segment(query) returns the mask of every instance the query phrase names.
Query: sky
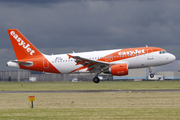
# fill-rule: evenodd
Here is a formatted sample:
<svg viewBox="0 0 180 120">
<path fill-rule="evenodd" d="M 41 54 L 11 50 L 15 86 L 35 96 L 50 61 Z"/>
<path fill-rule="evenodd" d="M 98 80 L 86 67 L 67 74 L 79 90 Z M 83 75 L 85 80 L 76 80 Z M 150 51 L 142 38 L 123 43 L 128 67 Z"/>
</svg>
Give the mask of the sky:
<svg viewBox="0 0 180 120">
<path fill-rule="evenodd" d="M 7 29 L 17 28 L 24 35 L 44 54 L 51 54 L 70 53 L 73 51 L 77 52 L 98 50 L 115 49 L 139 47 L 149 46 L 160 47 L 175 55 L 178 60 L 180 59 L 180 18 L 180 0 L 0 0 L 0 42 L 1 40 L 0 49 L 0 70 L 4 70 L 13 69 L 10 67 L 6 67 L 5 65 L 7 61 L 16 59 L 8 34 Z"/>
</svg>

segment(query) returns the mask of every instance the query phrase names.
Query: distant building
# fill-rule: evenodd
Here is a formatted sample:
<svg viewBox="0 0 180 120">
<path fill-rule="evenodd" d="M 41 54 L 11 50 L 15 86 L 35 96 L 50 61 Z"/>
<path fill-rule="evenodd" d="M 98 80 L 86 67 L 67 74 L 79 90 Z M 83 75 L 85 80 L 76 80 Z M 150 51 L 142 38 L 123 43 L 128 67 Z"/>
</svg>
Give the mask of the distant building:
<svg viewBox="0 0 180 120">
<path fill-rule="evenodd" d="M 77 79 L 79 81 L 92 81 L 92 80 L 95 75 L 96 74 L 56 74 L 52 73 L 54 74 L 49 73 L 45 74 L 41 72 L 32 71 L 26 70 L 14 70 L 12 71 L 0 71 L 0 81 L 72 81 L 73 79 Z M 104 79 L 101 80 L 113 80 L 113 79 L 112 75 L 103 74 L 99 75 Z"/>
</svg>

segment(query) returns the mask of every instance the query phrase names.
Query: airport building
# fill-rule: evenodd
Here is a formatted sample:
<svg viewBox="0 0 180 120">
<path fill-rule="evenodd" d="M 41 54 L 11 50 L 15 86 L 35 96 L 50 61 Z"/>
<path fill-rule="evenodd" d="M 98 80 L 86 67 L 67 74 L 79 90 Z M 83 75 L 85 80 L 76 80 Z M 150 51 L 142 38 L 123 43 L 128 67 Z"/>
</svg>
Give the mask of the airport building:
<svg viewBox="0 0 180 120">
<path fill-rule="evenodd" d="M 94 79 L 95 74 L 45 74 L 41 72 L 38 72 L 26 70 L 15 70 L 11 71 L 0 71 L 0 81 L 41 81 L 39 82 L 44 81 L 71 81 L 77 79 L 75 80 L 82 81 L 92 81 L 93 77 Z M 101 76 L 102 79 L 100 80 L 113 80 L 113 76 L 111 75 L 105 74 L 107 75 L 103 74 Z"/>
</svg>

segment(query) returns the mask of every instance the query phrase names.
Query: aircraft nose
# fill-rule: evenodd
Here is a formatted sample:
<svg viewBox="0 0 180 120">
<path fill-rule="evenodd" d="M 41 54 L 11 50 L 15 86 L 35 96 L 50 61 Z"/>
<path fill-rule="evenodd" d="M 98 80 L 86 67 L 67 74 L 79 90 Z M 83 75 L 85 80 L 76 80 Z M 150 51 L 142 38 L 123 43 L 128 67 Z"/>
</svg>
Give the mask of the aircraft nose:
<svg viewBox="0 0 180 120">
<path fill-rule="evenodd" d="M 176 60 L 176 57 L 172 54 L 170 54 L 169 57 L 170 62 L 172 62 Z"/>
</svg>

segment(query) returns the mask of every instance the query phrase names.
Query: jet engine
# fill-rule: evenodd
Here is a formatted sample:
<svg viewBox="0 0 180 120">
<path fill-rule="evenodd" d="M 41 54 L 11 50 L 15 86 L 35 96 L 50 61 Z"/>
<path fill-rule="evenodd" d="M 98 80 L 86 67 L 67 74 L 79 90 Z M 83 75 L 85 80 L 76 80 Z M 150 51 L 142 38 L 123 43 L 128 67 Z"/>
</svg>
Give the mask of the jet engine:
<svg viewBox="0 0 180 120">
<path fill-rule="evenodd" d="M 112 65 L 107 68 L 108 69 L 103 69 L 103 73 L 105 73 L 119 76 L 127 75 L 128 73 L 128 68 L 127 64 L 114 64 L 116 65 Z"/>
</svg>

